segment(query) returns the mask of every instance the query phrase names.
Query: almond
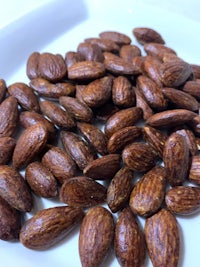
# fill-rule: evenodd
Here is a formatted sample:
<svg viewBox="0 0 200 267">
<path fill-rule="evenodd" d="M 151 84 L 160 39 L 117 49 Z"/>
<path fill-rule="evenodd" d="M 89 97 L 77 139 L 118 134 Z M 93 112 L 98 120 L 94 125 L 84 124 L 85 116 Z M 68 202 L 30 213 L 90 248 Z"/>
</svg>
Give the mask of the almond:
<svg viewBox="0 0 200 267">
<path fill-rule="evenodd" d="M 155 57 L 156 57 L 161 60 L 163 60 L 163 57 L 167 54 L 177 55 L 176 54 L 176 52 L 172 49 L 162 44 L 156 43 L 151 42 L 153 43 L 148 43 L 144 44 L 144 49 L 148 56 L 149 55 Z"/>
<path fill-rule="evenodd" d="M 26 68 L 26 73 L 28 77 L 30 80 L 38 77 L 38 67 L 40 55 L 41 54 L 37 52 L 33 52 L 29 57 L 27 61 Z"/>
<path fill-rule="evenodd" d="M 141 27 L 138 27 L 133 29 L 133 34 L 139 43 L 143 44 L 148 43 L 157 43 L 164 44 L 165 42 L 160 34 L 156 31 L 154 29 Z"/>
<path fill-rule="evenodd" d="M 0 79 L 0 103 L 2 103 L 2 102 L 5 98 L 7 92 L 7 88 L 6 83 L 4 79 Z"/>
<path fill-rule="evenodd" d="M 0 165 L 3 165 L 8 163 L 12 158 L 12 156 L 16 143 L 15 139 L 14 139 L 11 137 L 0 137 Z"/>
<path fill-rule="evenodd" d="M 130 44 L 131 42 L 131 41 L 130 37 L 123 33 L 114 31 L 103 31 L 105 32 L 101 32 L 99 35 L 101 39 L 107 39 L 111 40 L 116 43 L 120 45 Z"/>
<path fill-rule="evenodd" d="M 189 181 L 194 183 L 198 185 L 200 185 L 200 156 L 198 155 L 196 155 L 192 157 L 190 170 L 189 171 L 189 175 L 188 177 Z"/>
<path fill-rule="evenodd" d="M 183 91 L 191 95 L 197 99 L 200 100 L 200 83 L 196 81 L 188 81 L 184 84 Z"/>
<path fill-rule="evenodd" d="M 127 63 L 128 62 L 132 63 L 134 57 L 139 56 L 141 56 L 141 51 L 139 47 L 135 45 L 123 45 L 120 49 L 119 53 L 120 57 L 124 59 Z"/>
<path fill-rule="evenodd" d="M 104 38 L 98 38 L 90 37 L 92 38 L 87 38 L 83 41 L 98 45 L 101 49 L 102 51 L 113 52 L 118 52 L 120 48 L 118 44 L 110 39 Z"/>
<path fill-rule="evenodd" d="M 187 129 L 180 129 L 175 132 L 185 137 L 186 142 L 190 151 L 190 154 L 193 156 L 197 154 L 198 154 L 198 149 L 195 136 L 193 132 L 191 130 Z"/>
<path fill-rule="evenodd" d="M 97 44 L 93 44 L 88 42 L 82 42 L 84 43 L 80 43 L 77 48 L 77 52 L 84 58 L 84 60 L 90 61 L 103 62 L 104 60 L 104 58 L 103 53 L 101 49 Z"/>
</svg>

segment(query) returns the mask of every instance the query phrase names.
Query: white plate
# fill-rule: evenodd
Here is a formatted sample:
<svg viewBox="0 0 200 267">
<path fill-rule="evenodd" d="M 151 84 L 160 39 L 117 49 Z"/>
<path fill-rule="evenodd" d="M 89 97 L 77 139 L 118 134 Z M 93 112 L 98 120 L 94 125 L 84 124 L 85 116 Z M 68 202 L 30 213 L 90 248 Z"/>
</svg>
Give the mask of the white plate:
<svg viewBox="0 0 200 267">
<path fill-rule="evenodd" d="M 177 51 L 178 55 L 190 63 L 200 64 L 200 55 L 199 51 L 200 37 L 200 25 L 196 11 L 198 5 L 197 1 L 190 1 L 190 8 L 182 1 L 163 1 L 163 5 L 159 1 L 151 0 L 146 1 L 120 0 L 61 0 L 46 2 L 23 15 L 5 27 L 1 29 L 0 40 L 0 76 L 5 79 L 8 85 L 14 82 L 19 81 L 28 82 L 26 75 L 26 61 L 29 55 L 34 51 L 47 51 L 64 55 L 68 50 L 76 50 L 77 44 L 85 39 L 83 38 L 98 36 L 98 33 L 105 30 L 114 30 L 128 34 L 135 43 L 132 33 L 133 28 L 139 26 L 146 26 L 151 27 L 159 31 L 166 41 L 168 45 Z M 77 267 L 81 266 L 78 253 L 78 227 L 65 240 L 49 250 L 40 252 L 27 249 L 17 242 L 10 242 L 0 241 L 0 260 L 2 266 L 11 267 L 15 266 L 26 267 Z M 200 223 L 200 214 L 188 217 L 178 217 L 178 222 L 180 227 L 181 245 L 180 259 L 178 267 L 199 267 Z M 112 251 L 101 267 L 114 267 L 119 266 Z M 53 206 L 58 204 L 53 201 L 49 200 L 38 200 L 35 210 Z M 145 267 L 151 267 L 151 261 L 147 260 Z M 140 219 L 142 225 L 144 225 L 144 220 Z M 31 213 L 26 217 L 30 217 L 33 213 Z M 182 8 L 178 8 L 179 3 Z M 188 8 L 188 15 L 186 8 Z"/>
</svg>

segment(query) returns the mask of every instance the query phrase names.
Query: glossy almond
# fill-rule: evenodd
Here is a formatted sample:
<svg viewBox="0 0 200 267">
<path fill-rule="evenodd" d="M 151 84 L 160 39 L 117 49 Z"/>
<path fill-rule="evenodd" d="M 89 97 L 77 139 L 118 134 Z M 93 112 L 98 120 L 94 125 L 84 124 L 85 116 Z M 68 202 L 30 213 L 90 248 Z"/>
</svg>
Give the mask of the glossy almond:
<svg viewBox="0 0 200 267">
<path fill-rule="evenodd" d="M 107 254 L 113 240 L 114 234 L 114 223 L 113 218 L 110 212 L 106 209 L 102 207 L 98 206 L 89 209 L 82 222 L 80 230 L 79 239 L 79 254 L 82 266 L 83 267 L 98 267 L 103 261 Z"/>
<path fill-rule="evenodd" d="M 103 31 L 105 32 L 101 32 L 99 35 L 101 39 L 107 39 L 111 40 L 116 43 L 120 45 L 129 44 L 130 44 L 131 40 L 130 37 L 123 33 L 115 31 Z"/>
<path fill-rule="evenodd" d="M 78 44 L 77 50 L 84 59 L 85 60 L 91 61 L 102 62 L 104 61 L 104 58 L 103 53 L 101 49 L 97 44 L 93 44 L 88 42 L 83 42 Z"/>
<path fill-rule="evenodd" d="M 167 191 L 165 198 L 165 202 L 168 210 L 169 210 L 173 213 L 180 215 L 187 215 L 197 213 L 200 209 L 200 189 L 199 187 L 185 186 L 177 186 Z"/>
<path fill-rule="evenodd" d="M 10 205 L 11 206 L 16 209 L 24 212 L 28 212 L 32 210 L 33 204 L 33 199 L 28 186 L 24 179 L 18 171 L 12 167 L 11 167 L 7 165 L 1 165 L 0 168 L 0 197 L 1 197 L 7 201 Z"/>
<path fill-rule="evenodd" d="M 16 140 L 14 138 L 10 137 L 1 137 L 0 140 L 0 165 L 3 165 L 8 163 L 12 158 L 12 154 L 14 150 L 16 144 Z"/>
<path fill-rule="evenodd" d="M 163 202 L 165 196 L 166 182 L 166 173 L 164 168 L 160 166 L 157 166 L 153 168 L 142 177 L 135 185 L 132 191 L 130 196 L 129 205 L 131 209 L 134 213 L 139 215 L 142 216 L 149 216 L 157 212 L 160 208 Z"/>
<path fill-rule="evenodd" d="M 145 259 L 146 253 L 146 247 L 144 235 L 137 221 L 137 220 L 129 208 L 124 208 L 119 215 L 116 225 L 115 231 L 114 244 L 115 254 L 120 265 L 120 266 L 125 267 L 129 266 L 136 267 L 140 267 L 144 266 Z"/>
<path fill-rule="evenodd" d="M 162 63 L 158 58 L 151 56 L 146 56 L 143 65 L 143 69 L 145 74 L 157 84 L 160 88 L 162 87 L 162 83 L 160 75 L 160 68 Z"/>
<path fill-rule="evenodd" d="M 123 45 L 120 49 L 119 53 L 120 57 L 124 59 L 125 61 L 133 63 L 132 62 L 134 57 L 139 56 L 141 56 L 141 51 L 139 47 L 135 45 Z"/>
<path fill-rule="evenodd" d="M 70 179 L 64 182 L 61 187 L 59 195 L 60 200 L 70 206 L 79 207 L 89 207 L 97 205 L 105 202 L 107 189 L 104 186 L 90 178 L 85 176 L 78 176 Z"/>
<path fill-rule="evenodd" d="M 146 220 L 145 227 L 145 237 L 148 250 L 151 261 L 154 267 L 177 267 L 179 259 L 180 241 L 178 224 L 176 218 L 168 211 L 162 208 L 160 211 L 152 216 Z"/>
<path fill-rule="evenodd" d="M 139 43 L 143 44 L 148 43 L 157 43 L 164 44 L 165 42 L 160 34 L 155 30 L 151 28 L 139 27 L 133 29 L 133 34 Z"/>
<path fill-rule="evenodd" d="M 46 144 L 48 136 L 46 128 L 43 124 L 39 123 L 36 124 L 31 126 L 24 130 L 17 141 L 13 154 L 13 159 L 12 157 L 13 162 L 13 166 L 18 169 L 23 167 L 25 166 L 36 158 L 42 150 Z"/>
<path fill-rule="evenodd" d="M 28 77 L 30 80 L 38 77 L 39 73 L 38 70 L 38 66 L 39 62 L 40 54 L 39 52 L 33 52 L 28 58 L 26 66 L 26 73 Z"/>
<path fill-rule="evenodd" d="M 189 176 L 188 177 L 189 181 L 198 185 L 200 185 L 200 156 L 198 155 L 192 157 L 191 164 L 189 172 Z"/>
<path fill-rule="evenodd" d="M 67 237 L 71 230 L 75 228 L 75 227 L 82 219 L 84 215 L 82 209 L 73 207 L 65 206 L 59 206 L 61 207 L 56 207 L 44 209 L 39 211 L 30 219 L 26 221 L 22 228 L 20 232 L 20 240 L 23 245 L 28 248 L 35 250 L 43 250 L 53 246 L 58 243 L 63 239 Z M 40 227 L 37 226 L 40 225 Z"/>
</svg>

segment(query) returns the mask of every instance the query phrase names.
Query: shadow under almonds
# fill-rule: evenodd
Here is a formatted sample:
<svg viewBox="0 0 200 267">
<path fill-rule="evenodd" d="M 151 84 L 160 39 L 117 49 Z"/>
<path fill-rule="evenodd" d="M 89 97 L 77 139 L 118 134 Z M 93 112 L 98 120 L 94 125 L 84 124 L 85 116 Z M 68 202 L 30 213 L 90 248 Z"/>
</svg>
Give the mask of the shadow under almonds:
<svg viewBox="0 0 200 267">
<path fill-rule="evenodd" d="M 39 51 L 51 41 L 81 22 L 88 16 L 86 6 L 83 0 L 76 1 L 72 0 L 61 0 L 57 1 L 52 1 L 39 7 L 28 13 L 2 29 L 1 28 L 0 41 L 0 77 L 6 80 L 9 79 L 16 70 L 23 65 L 31 53 L 35 51 Z"/>
</svg>

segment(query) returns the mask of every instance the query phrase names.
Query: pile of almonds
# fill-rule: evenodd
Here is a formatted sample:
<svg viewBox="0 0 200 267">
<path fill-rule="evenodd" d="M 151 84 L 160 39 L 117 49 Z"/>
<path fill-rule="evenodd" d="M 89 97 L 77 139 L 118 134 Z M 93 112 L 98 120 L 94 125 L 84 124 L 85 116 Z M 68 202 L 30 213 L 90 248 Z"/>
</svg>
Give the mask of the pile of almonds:
<svg viewBox="0 0 200 267">
<path fill-rule="evenodd" d="M 198 151 L 200 144 L 200 118 L 199 111 L 200 89 L 200 66 L 190 64 L 179 58 L 174 50 L 166 46 L 162 36 L 151 28 L 133 28 L 133 34 L 140 45 L 133 45 L 130 38 L 122 33 L 111 31 L 100 32 L 99 37 L 86 39 L 78 45 L 77 50 L 67 52 L 65 56 L 35 52 L 30 55 L 27 62 L 27 75 L 30 80 L 29 84 L 18 82 L 7 86 L 4 80 L 0 79 L 0 235 L 0 239 L 7 240 L 19 239 L 25 247 L 37 250 L 49 248 L 67 236 L 69 231 L 80 224 L 79 247 L 80 260 L 83 267 L 97 267 L 102 263 L 113 243 L 116 257 L 121 267 L 143 267 L 147 252 L 154 267 L 174 267 L 178 265 L 180 245 L 178 224 L 175 216 L 193 214 L 200 211 L 200 156 Z M 28 220 L 23 222 L 24 213 L 31 211 L 34 205 L 33 197 L 34 193 L 40 197 L 59 199 L 62 205 L 41 210 Z M 145 217 L 144 232 L 138 221 L 137 216 Z"/>
</svg>

